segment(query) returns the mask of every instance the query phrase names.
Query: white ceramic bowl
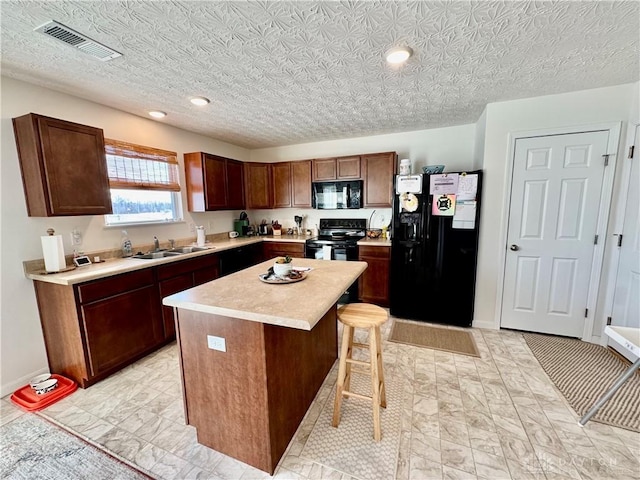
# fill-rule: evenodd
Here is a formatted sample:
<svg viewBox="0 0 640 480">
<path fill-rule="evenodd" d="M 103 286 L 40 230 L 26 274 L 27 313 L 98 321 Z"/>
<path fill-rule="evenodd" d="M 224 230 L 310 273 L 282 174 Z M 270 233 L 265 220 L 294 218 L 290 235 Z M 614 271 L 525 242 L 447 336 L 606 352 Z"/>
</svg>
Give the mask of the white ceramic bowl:
<svg viewBox="0 0 640 480">
<path fill-rule="evenodd" d="M 35 390 L 39 384 L 50 379 L 52 374 L 48 373 L 44 373 L 46 374 L 42 374 L 35 377 L 30 380 L 30 386 Z"/>
<path fill-rule="evenodd" d="M 43 382 L 37 384 L 35 388 L 35 393 L 38 395 L 42 395 L 51 391 L 57 387 L 58 381 L 57 379 L 50 379 Z"/>
<path fill-rule="evenodd" d="M 278 276 L 285 276 L 291 272 L 292 268 L 292 263 L 290 262 L 288 263 L 274 263 L 273 270 L 274 270 L 274 274 Z"/>
</svg>

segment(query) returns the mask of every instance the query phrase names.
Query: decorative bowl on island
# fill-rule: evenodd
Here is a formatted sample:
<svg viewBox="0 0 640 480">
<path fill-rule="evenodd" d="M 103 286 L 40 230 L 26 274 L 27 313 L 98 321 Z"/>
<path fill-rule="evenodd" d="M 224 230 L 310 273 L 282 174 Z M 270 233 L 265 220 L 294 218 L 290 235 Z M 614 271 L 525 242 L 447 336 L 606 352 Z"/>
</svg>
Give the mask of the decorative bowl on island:
<svg viewBox="0 0 640 480">
<path fill-rule="evenodd" d="M 291 272 L 292 268 L 292 258 L 288 256 L 286 257 L 279 257 L 275 262 L 273 266 L 273 271 L 275 275 L 282 277 L 287 276 Z"/>
</svg>

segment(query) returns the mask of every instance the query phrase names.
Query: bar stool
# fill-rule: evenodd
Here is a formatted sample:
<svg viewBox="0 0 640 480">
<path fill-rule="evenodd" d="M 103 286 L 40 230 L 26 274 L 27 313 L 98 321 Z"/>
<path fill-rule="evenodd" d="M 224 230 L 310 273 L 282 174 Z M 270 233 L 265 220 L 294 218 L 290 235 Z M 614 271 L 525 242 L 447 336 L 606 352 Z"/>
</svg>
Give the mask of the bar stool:
<svg viewBox="0 0 640 480">
<path fill-rule="evenodd" d="M 344 305 L 338 309 L 338 318 L 343 325 L 343 332 L 337 384 L 332 424 L 335 428 L 339 425 L 342 397 L 353 397 L 370 400 L 372 404 L 375 441 L 380 441 L 381 437 L 379 406 L 386 407 L 386 395 L 383 370 L 380 326 L 388 320 L 388 314 L 384 309 L 375 305 L 364 303 L 353 303 Z M 366 396 L 350 391 L 352 365 L 368 368 L 370 372 L 372 385 L 372 397 Z M 370 352 L 370 362 L 356 360 L 352 359 L 353 347 L 358 348 L 368 348 Z M 367 329 L 369 333 L 369 344 L 358 343 L 353 341 L 355 328 Z M 366 370 L 353 369 L 353 373 L 369 374 Z"/>
</svg>

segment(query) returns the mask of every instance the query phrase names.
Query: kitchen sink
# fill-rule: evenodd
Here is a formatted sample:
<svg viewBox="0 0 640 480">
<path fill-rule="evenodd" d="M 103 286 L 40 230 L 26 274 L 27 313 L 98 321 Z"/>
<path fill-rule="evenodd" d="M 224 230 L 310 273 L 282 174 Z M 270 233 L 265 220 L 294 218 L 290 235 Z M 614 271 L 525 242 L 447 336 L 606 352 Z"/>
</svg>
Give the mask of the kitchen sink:
<svg viewBox="0 0 640 480">
<path fill-rule="evenodd" d="M 216 247 L 209 247 L 187 246 L 182 246 L 184 247 L 179 247 L 169 250 L 169 252 L 186 253 L 190 253 L 197 252 L 214 249 Z"/>
<path fill-rule="evenodd" d="M 140 253 L 133 255 L 132 259 L 133 258 L 140 259 L 156 259 L 166 257 L 181 255 L 182 252 L 172 251 L 159 251 L 155 252 L 149 252 L 144 254 Z"/>
<path fill-rule="evenodd" d="M 138 253 L 132 256 L 132 258 L 139 259 L 156 259 L 160 258 L 176 256 L 181 255 L 186 253 L 190 253 L 213 249 L 214 247 L 206 247 L 188 246 L 180 247 L 169 250 L 161 250 L 152 252 L 142 253 Z"/>
</svg>

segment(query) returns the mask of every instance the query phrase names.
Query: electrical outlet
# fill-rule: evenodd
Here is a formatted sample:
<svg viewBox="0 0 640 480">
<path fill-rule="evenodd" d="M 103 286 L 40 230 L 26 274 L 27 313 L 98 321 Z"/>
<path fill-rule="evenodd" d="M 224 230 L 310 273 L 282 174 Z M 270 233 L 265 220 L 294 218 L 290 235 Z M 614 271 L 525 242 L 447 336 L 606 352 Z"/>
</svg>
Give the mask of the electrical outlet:
<svg viewBox="0 0 640 480">
<path fill-rule="evenodd" d="M 189 223 L 189 230 L 191 233 L 195 233 L 196 229 L 195 227 L 195 223 Z"/>
<path fill-rule="evenodd" d="M 207 335 L 207 341 L 209 349 L 215 350 L 223 352 L 226 352 L 226 343 L 225 338 L 211 335 Z"/>
<path fill-rule="evenodd" d="M 208 221 L 208 230 L 211 231 L 212 231 L 213 227 L 213 221 L 209 220 L 211 221 Z"/>
<path fill-rule="evenodd" d="M 77 246 L 82 244 L 82 234 L 76 229 L 75 229 L 70 233 L 71 241 L 71 245 L 73 246 Z"/>
</svg>

